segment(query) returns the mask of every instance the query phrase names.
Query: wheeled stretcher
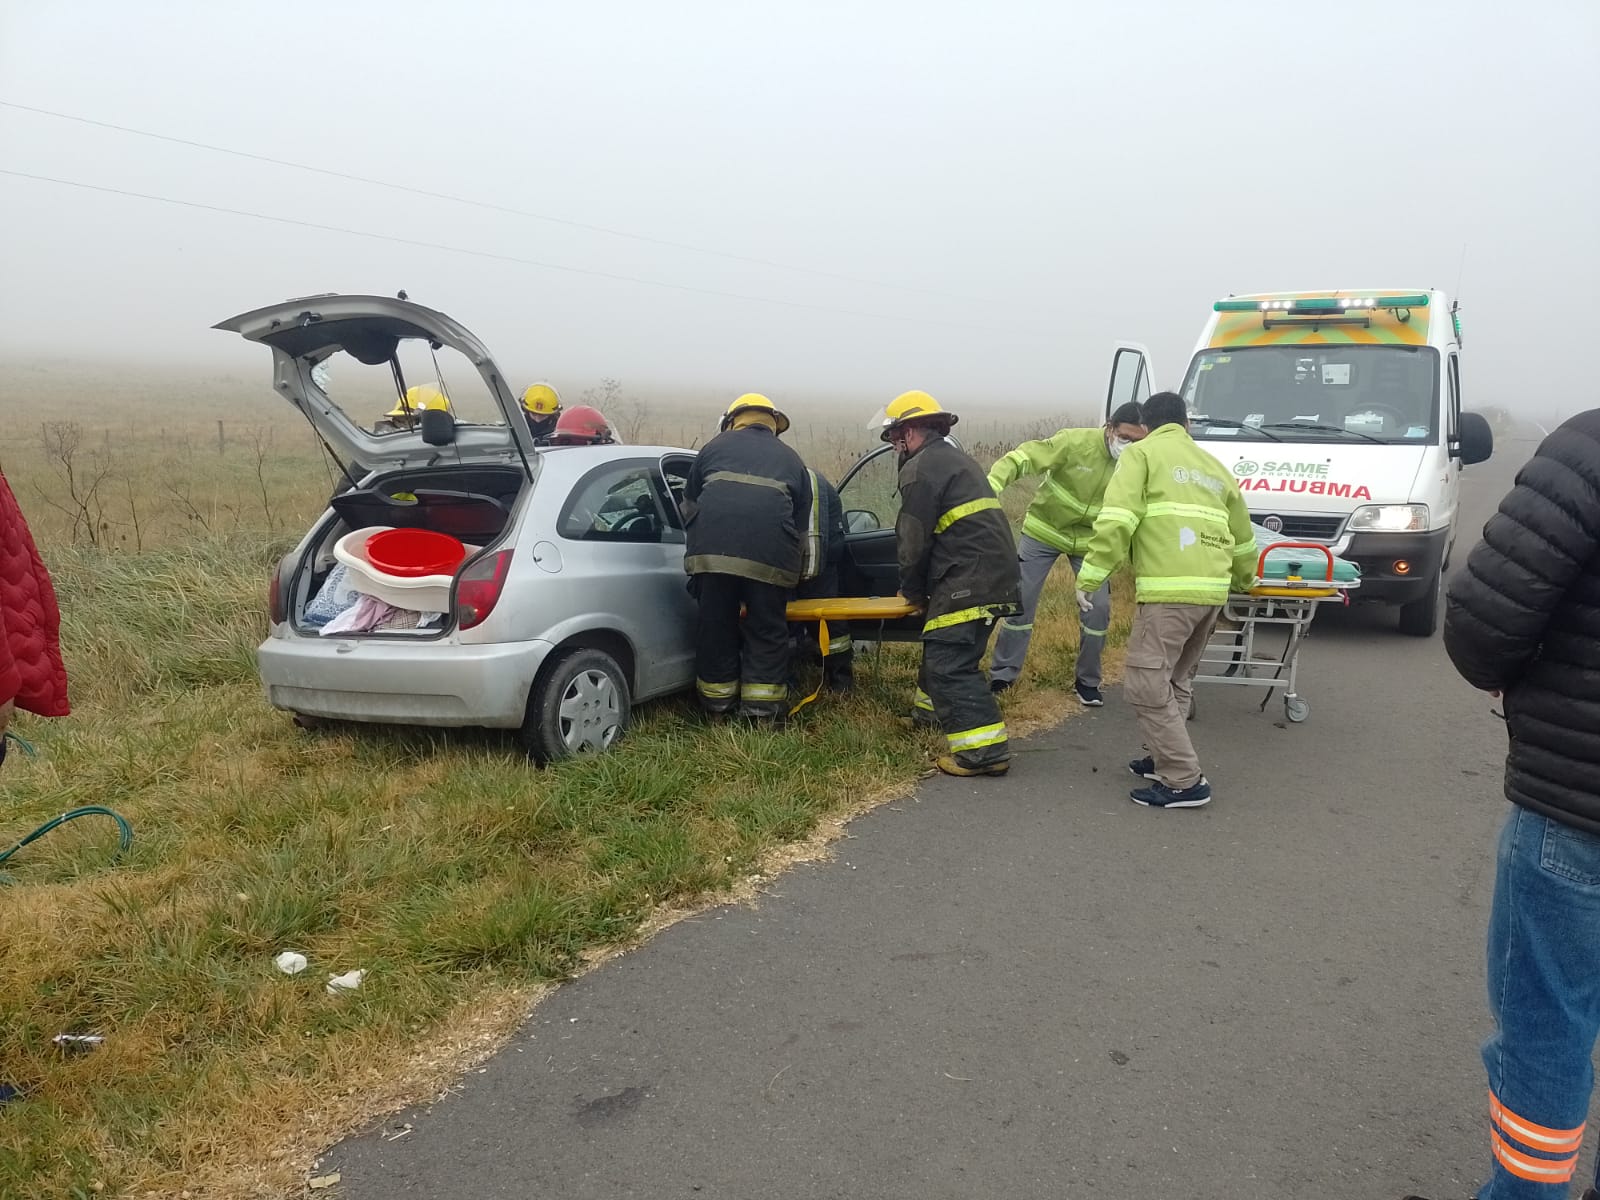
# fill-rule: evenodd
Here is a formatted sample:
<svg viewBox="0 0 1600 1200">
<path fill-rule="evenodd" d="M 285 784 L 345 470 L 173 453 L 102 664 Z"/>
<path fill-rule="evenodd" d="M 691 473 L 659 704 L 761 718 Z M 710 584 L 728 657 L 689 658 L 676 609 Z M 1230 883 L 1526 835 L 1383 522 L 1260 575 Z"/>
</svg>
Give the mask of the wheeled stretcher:
<svg viewBox="0 0 1600 1200">
<path fill-rule="evenodd" d="M 1309 717 L 1310 704 L 1298 691 L 1298 655 L 1318 608 L 1324 604 L 1349 604 L 1349 592 L 1360 585 L 1357 565 L 1335 557 L 1328 545 L 1303 542 L 1270 542 L 1260 550 L 1254 584 L 1248 592 L 1231 595 L 1201 659 L 1195 683 L 1255 687 L 1263 690 L 1262 711 L 1275 694 L 1282 692 L 1285 716 L 1290 722 L 1301 723 Z M 1262 634 L 1267 629 L 1284 632 L 1281 652 L 1265 652 Z M 1313 570 L 1306 570 L 1307 551 L 1316 562 Z"/>
</svg>

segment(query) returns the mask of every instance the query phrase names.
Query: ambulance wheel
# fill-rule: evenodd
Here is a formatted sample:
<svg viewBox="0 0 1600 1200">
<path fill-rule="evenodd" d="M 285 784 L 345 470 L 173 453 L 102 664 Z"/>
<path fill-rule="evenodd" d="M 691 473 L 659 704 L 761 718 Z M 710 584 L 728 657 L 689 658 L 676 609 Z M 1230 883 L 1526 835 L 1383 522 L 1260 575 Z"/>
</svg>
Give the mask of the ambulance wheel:
<svg viewBox="0 0 1600 1200">
<path fill-rule="evenodd" d="M 1284 707 L 1287 720 L 1293 723 L 1301 723 L 1307 720 L 1309 715 L 1309 703 L 1303 698 L 1296 696 L 1285 697 Z"/>
<path fill-rule="evenodd" d="M 1417 601 L 1400 606 L 1398 628 L 1402 634 L 1418 637 L 1431 637 L 1436 633 L 1441 619 L 1444 593 L 1443 580 L 1443 568 L 1436 574 L 1426 594 Z"/>
</svg>

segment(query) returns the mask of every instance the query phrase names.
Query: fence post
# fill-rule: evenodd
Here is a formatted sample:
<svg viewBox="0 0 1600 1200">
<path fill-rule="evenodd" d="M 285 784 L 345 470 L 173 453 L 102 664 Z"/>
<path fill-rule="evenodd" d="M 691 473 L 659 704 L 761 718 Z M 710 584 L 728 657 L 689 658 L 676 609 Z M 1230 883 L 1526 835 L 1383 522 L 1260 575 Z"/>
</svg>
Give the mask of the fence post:
<svg viewBox="0 0 1600 1200">
<path fill-rule="evenodd" d="M 217 424 L 218 444 L 218 451 L 220 455 L 225 453 L 225 432 L 224 421 L 218 418 Z"/>
</svg>

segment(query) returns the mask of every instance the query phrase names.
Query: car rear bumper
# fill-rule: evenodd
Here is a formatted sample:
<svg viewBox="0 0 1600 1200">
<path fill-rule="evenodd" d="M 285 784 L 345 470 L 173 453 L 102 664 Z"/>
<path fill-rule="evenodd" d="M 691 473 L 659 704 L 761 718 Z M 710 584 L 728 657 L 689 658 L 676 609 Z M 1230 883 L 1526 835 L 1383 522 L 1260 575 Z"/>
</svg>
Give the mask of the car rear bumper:
<svg viewBox="0 0 1600 1200">
<path fill-rule="evenodd" d="M 441 726 L 519 727 L 523 722 L 531 686 L 552 645 L 542 641 L 471 645 L 435 641 L 412 643 L 396 639 L 283 636 L 273 635 L 258 649 L 258 667 L 270 703 L 280 709 L 322 718 L 364 722 Z"/>
<path fill-rule="evenodd" d="M 1345 559 L 1355 562 L 1361 568 L 1361 584 L 1353 596 L 1357 601 L 1404 605 L 1424 598 L 1440 572 L 1449 541 L 1450 530 L 1446 528 L 1412 533 L 1357 533 L 1349 535 L 1347 548 L 1337 552 Z M 1410 568 L 1403 574 L 1394 569 L 1401 560 Z"/>
</svg>

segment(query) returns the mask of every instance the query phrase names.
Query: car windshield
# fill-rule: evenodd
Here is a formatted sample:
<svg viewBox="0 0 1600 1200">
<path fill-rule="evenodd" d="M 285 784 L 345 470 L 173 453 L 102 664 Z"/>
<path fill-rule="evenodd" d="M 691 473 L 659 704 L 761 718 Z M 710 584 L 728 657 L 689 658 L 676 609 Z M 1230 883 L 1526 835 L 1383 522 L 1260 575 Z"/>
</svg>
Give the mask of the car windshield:
<svg viewBox="0 0 1600 1200">
<path fill-rule="evenodd" d="M 1253 429 L 1283 442 L 1380 442 L 1388 444 L 1433 444 L 1438 442 L 1438 353 L 1429 347 L 1332 344 L 1299 344 L 1202 351 L 1194 359 L 1181 391 L 1189 411 L 1194 437 L 1212 440 L 1254 438 Z"/>
</svg>

